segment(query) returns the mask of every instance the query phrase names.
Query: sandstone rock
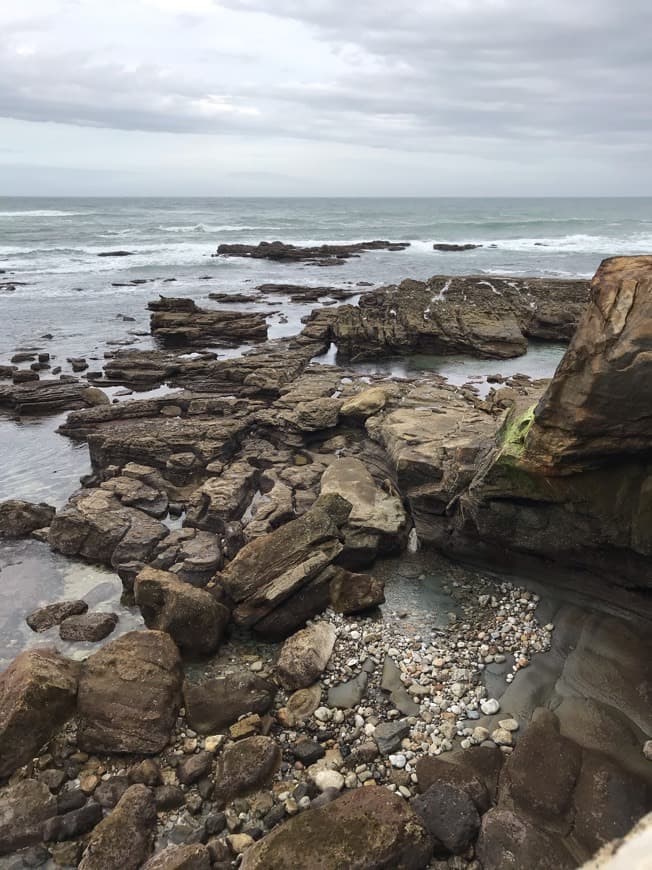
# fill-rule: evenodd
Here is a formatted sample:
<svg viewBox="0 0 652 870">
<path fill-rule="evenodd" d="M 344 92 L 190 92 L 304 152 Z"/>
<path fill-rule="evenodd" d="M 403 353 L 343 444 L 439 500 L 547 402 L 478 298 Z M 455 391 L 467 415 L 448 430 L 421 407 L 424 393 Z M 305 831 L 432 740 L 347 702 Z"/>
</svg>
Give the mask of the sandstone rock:
<svg viewBox="0 0 652 870">
<path fill-rule="evenodd" d="M 324 670 L 332 653 L 336 636 L 334 628 L 327 622 L 318 622 L 298 632 L 287 640 L 282 647 L 277 665 L 277 672 L 281 683 L 287 690 L 292 691 L 310 686 L 317 680 Z"/>
<path fill-rule="evenodd" d="M 68 641 L 99 642 L 112 633 L 118 623 L 119 618 L 116 613 L 95 612 L 66 618 L 60 625 L 59 633 L 62 640 Z"/>
<path fill-rule="evenodd" d="M 237 798 L 266 785 L 281 764 L 281 752 L 275 741 L 269 737 L 255 736 L 240 741 L 226 748 L 218 760 L 215 782 L 214 799 L 222 806 Z"/>
<path fill-rule="evenodd" d="M 446 850 L 455 854 L 462 854 L 475 839 L 480 828 L 480 818 L 477 808 L 466 790 L 446 782 L 434 782 L 423 794 L 411 800 L 411 806 L 421 819 L 425 827 L 436 842 L 442 844 Z"/>
<path fill-rule="evenodd" d="M 245 625 L 255 624 L 323 571 L 342 550 L 338 526 L 344 522 L 351 507 L 343 498 L 330 498 L 317 501 L 310 511 L 267 535 L 262 536 L 249 542 L 219 575 L 220 584 L 236 605 L 232 616 L 237 623 Z"/>
<path fill-rule="evenodd" d="M 207 655 L 215 652 L 221 643 L 229 617 L 229 611 L 209 593 L 178 580 L 174 574 L 151 568 L 146 568 L 137 575 L 134 585 L 135 600 L 140 609 L 146 624 L 149 628 L 167 632 L 181 649 L 187 652 Z"/>
<path fill-rule="evenodd" d="M 195 783 L 201 779 L 208 773 L 212 766 L 213 762 L 213 753 L 204 751 L 192 755 L 180 763 L 176 769 L 179 782 L 183 785 L 189 786 Z"/>
<path fill-rule="evenodd" d="M 330 603 L 330 584 L 335 574 L 335 568 L 331 565 L 318 573 L 306 583 L 295 590 L 293 594 L 278 605 L 254 625 L 253 630 L 258 637 L 270 642 L 282 641 L 305 626 L 306 622 L 324 611 Z"/>
<path fill-rule="evenodd" d="M 169 846 L 149 859 L 142 870 L 211 870 L 210 850 L 203 844 L 192 844 L 191 845 Z"/>
<path fill-rule="evenodd" d="M 533 823 L 519 816 L 510 810 L 494 808 L 484 815 L 476 852 L 484 870 L 522 870 L 526 867 L 530 870 L 570 870 L 577 866 L 577 862 L 559 839 L 535 827 Z"/>
<path fill-rule="evenodd" d="M 62 601 L 47 605 L 32 612 L 26 618 L 27 623 L 32 630 L 36 632 L 43 632 L 59 624 L 64 620 L 72 616 L 83 614 L 88 610 L 88 606 L 86 602 L 82 600 L 73 600 L 71 601 Z"/>
<path fill-rule="evenodd" d="M 178 579 L 199 587 L 205 587 L 210 579 L 222 567 L 222 554 L 217 534 L 192 528 L 172 531 L 156 548 L 154 557 L 150 566 L 173 572 Z"/>
<path fill-rule="evenodd" d="M 368 787 L 349 793 L 319 809 L 310 809 L 278 827 L 246 852 L 241 866 L 243 870 L 271 870 L 275 868 L 301 866 L 372 870 L 376 868 L 400 868 L 404 870 L 422 870 L 428 866 L 432 850 L 430 838 L 418 818 L 403 799 L 381 787 Z"/>
<path fill-rule="evenodd" d="M 187 719 L 193 730 L 203 734 L 219 733 L 239 719 L 243 715 L 250 713 L 264 714 L 271 707 L 276 691 L 275 685 L 249 672 L 245 672 L 199 683 L 184 682 L 183 693 Z"/>
<path fill-rule="evenodd" d="M 44 824 L 57 813 L 56 800 L 45 784 L 32 779 L 27 779 L 0 790 L 0 855 L 4 855 L 42 841 Z"/>
<path fill-rule="evenodd" d="M 150 320 L 150 328 L 153 336 L 165 344 L 186 346 L 222 343 L 237 345 L 250 342 L 265 341 L 267 337 L 266 315 L 262 313 L 221 309 L 209 310 L 200 308 L 190 299 L 178 299 L 161 297 L 158 301 L 150 302 L 148 306 L 152 313 Z"/>
<path fill-rule="evenodd" d="M 78 702 L 79 721 L 78 744 L 84 751 L 154 754 L 163 749 L 167 742 L 180 704 L 182 675 L 179 651 L 168 634 L 155 631 L 134 631 L 112 641 L 85 661 L 79 685 Z"/>
<path fill-rule="evenodd" d="M 386 405 L 388 398 L 387 391 L 381 387 L 372 387 L 357 394 L 343 403 L 340 409 L 340 416 L 357 420 L 364 420 L 382 410 Z"/>
<path fill-rule="evenodd" d="M 330 584 L 330 596 L 333 609 L 346 615 L 356 614 L 385 603 L 384 588 L 384 581 L 365 574 L 358 574 L 339 569 Z"/>
<path fill-rule="evenodd" d="M 79 866 L 81 870 L 137 870 L 147 859 L 152 850 L 156 824 L 156 808 L 152 791 L 143 785 L 132 785 L 124 794 L 111 814 L 94 829 Z"/>
<path fill-rule="evenodd" d="M 339 459 L 329 466 L 322 476 L 321 489 L 322 494 L 337 494 L 349 501 L 353 508 L 347 522 L 342 528 L 344 535 L 344 550 L 339 560 L 349 567 L 363 567 L 371 563 L 377 556 L 400 552 L 407 540 L 407 518 L 400 498 L 379 488 L 364 464 L 358 459 L 351 457 Z"/>
<path fill-rule="evenodd" d="M 74 712 L 79 666 L 57 654 L 56 650 L 40 648 L 21 653 L 0 676 L 0 780 L 5 779 L 15 770 L 28 762 Z"/>
<path fill-rule="evenodd" d="M 49 526 L 55 514 L 55 509 L 47 504 L 35 504 L 25 501 L 13 499 L 0 503 L 0 537 L 17 538 L 27 536 L 35 530 Z"/>
</svg>

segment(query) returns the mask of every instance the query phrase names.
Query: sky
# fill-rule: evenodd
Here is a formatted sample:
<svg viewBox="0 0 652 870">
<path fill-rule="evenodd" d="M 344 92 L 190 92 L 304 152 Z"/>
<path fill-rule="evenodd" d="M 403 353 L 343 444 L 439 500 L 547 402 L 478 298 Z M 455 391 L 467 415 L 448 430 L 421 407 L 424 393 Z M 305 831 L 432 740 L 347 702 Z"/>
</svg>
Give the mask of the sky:
<svg viewBox="0 0 652 870">
<path fill-rule="evenodd" d="M 652 2 L 643 0 L 410 0 L 403 4 L 381 0 L 7 0 L 0 4 L 0 195 L 299 196 L 550 196 L 652 195 Z"/>
</svg>

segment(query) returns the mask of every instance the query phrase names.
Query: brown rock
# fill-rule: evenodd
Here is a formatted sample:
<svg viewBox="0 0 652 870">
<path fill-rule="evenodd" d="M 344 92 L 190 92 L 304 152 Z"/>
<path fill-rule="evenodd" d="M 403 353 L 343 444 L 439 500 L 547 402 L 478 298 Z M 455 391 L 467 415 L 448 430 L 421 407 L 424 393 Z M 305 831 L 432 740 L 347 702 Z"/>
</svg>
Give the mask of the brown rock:
<svg viewBox="0 0 652 870">
<path fill-rule="evenodd" d="M 0 790 L 0 856 L 43 841 L 43 827 L 47 820 L 55 816 L 57 811 L 56 799 L 45 784 L 32 779 L 27 779 Z"/>
<path fill-rule="evenodd" d="M 577 866 L 577 862 L 566 849 L 561 840 L 550 834 L 540 830 L 530 821 L 509 810 L 494 808 L 484 815 L 476 852 L 484 870 L 525 870 L 570 870 Z"/>
<path fill-rule="evenodd" d="M 365 574 L 353 573 L 340 569 L 330 584 L 330 596 L 333 609 L 346 615 L 356 614 L 385 603 L 384 588 L 384 581 Z"/>
<path fill-rule="evenodd" d="M 240 741 L 226 748 L 218 760 L 215 782 L 215 800 L 221 805 L 225 805 L 235 798 L 245 795 L 263 786 L 268 782 L 281 764 L 281 751 L 273 739 L 263 736 L 255 736 Z"/>
<path fill-rule="evenodd" d="M 74 642 L 99 642 L 112 633 L 118 622 L 118 617 L 116 613 L 95 612 L 66 618 L 60 625 L 59 633 L 62 640 Z"/>
<path fill-rule="evenodd" d="M 182 667 L 179 652 L 169 635 L 155 631 L 133 631 L 111 642 L 85 661 L 80 680 L 78 700 L 79 723 L 78 744 L 84 751 L 154 754 L 162 750 L 167 743 L 181 700 Z"/>
<path fill-rule="evenodd" d="M 26 618 L 26 622 L 33 631 L 38 632 L 43 632 L 59 624 L 64 620 L 72 616 L 83 614 L 87 611 L 88 607 L 87 603 L 82 600 L 73 600 L 71 601 L 62 601 L 47 605 L 32 612 Z"/>
<path fill-rule="evenodd" d="M 21 500 L 13 499 L 0 503 L 0 537 L 15 538 L 27 536 L 35 530 L 49 526 L 55 514 L 55 508 L 43 503 L 35 504 Z"/>
<path fill-rule="evenodd" d="M 243 715 L 250 713 L 265 714 L 269 709 L 276 693 L 276 687 L 271 683 L 249 672 L 245 672 L 199 683 L 184 682 L 183 692 L 187 719 L 192 728 L 202 734 L 210 734 L 219 733 L 232 724 Z"/>
<path fill-rule="evenodd" d="M 124 794 L 111 814 L 94 829 L 79 866 L 81 870 L 137 870 L 147 859 L 152 850 L 156 826 L 156 807 L 152 791 L 143 785 L 138 784 L 130 787 Z"/>
<path fill-rule="evenodd" d="M 210 853 L 206 845 L 199 844 L 174 846 L 169 846 L 149 859 L 142 870 L 210 870 L 211 866 Z"/>
<path fill-rule="evenodd" d="M 279 679 L 285 689 L 292 691 L 310 686 L 321 676 L 332 654 L 336 636 L 334 628 L 328 622 L 318 622 L 300 631 L 285 641 L 280 653 L 277 668 Z"/>
</svg>

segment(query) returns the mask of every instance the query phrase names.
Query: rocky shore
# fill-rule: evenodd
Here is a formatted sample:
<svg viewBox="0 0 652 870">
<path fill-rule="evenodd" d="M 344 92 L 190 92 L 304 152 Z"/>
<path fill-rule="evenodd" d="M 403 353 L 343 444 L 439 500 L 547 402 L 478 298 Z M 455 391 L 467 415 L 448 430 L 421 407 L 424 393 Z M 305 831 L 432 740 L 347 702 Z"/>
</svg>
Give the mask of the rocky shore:
<svg viewBox="0 0 652 870">
<path fill-rule="evenodd" d="M 605 261 L 592 282 L 438 277 L 362 292 L 360 304 L 318 307 L 295 337 L 268 341 L 266 316 L 169 297 L 151 303 L 151 333 L 163 348 L 109 350 L 102 370 L 77 378 L 40 380 L 39 370 L 7 367 L 0 405 L 18 414 L 69 412 L 59 432 L 88 447 L 93 470 L 61 509 L 16 499 L 0 504 L 0 537 L 31 538 L 68 558 L 105 566 L 122 580 L 123 600 L 115 612 L 95 610 L 83 599 L 53 601 L 24 616 L 38 643 L 16 656 L 0 679 L 0 866 L 78 866 L 82 868 L 184 868 L 377 867 L 542 870 L 577 867 L 610 841 L 623 837 L 652 806 L 649 614 L 650 559 L 649 486 L 652 256 Z M 572 343 L 552 382 L 496 375 L 486 396 L 472 382 L 458 388 L 431 371 L 398 379 L 345 367 L 353 360 L 411 352 L 464 353 L 499 359 L 522 354 L 531 338 Z M 413 615 L 396 596 L 396 575 L 412 590 L 426 586 L 443 553 L 508 570 L 536 564 L 548 584 L 447 567 L 437 609 Z M 561 576 L 586 571 L 586 588 L 639 612 L 630 624 L 552 602 Z M 377 242 L 343 251 L 267 246 L 218 254 L 328 261 L 393 243 Z M 111 390 L 167 386 L 151 398 L 112 399 Z M 285 285 L 277 293 L 313 301 L 337 294 Z M 98 646 L 83 657 L 63 656 L 56 639 Z M 121 631 L 122 607 L 140 612 L 143 630 Z M 225 359 L 213 348 L 256 342 L 251 351 Z M 337 366 L 314 362 L 333 342 L 340 352 Z M 34 382 L 21 383 L 16 371 L 34 371 Z"/>
</svg>

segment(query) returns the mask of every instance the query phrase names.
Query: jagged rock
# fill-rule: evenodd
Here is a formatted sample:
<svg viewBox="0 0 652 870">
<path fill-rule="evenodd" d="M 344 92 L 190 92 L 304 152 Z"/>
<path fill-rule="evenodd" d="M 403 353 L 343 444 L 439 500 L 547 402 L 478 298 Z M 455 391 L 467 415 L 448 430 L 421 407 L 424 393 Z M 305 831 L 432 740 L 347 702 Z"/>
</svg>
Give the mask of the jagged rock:
<svg viewBox="0 0 652 870">
<path fill-rule="evenodd" d="M 233 256 L 287 262 L 295 262 L 312 261 L 320 265 L 336 263 L 366 251 L 377 250 L 401 251 L 409 247 L 409 243 L 400 243 L 385 241 L 375 241 L 346 244 L 327 244 L 310 247 L 301 247 L 279 241 L 268 242 L 264 241 L 257 245 L 237 244 L 220 244 L 214 256 Z"/>
<path fill-rule="evenodd" d="M 318 501 L 310 511 L 267 535 L 259 537 L 249 542 L 219 575 L 219 584 L 236 604 L 232 618 L 241 625 L 254 625 L 319 574 L 338 556 L 342 549 L 339 537 L 339 525 L 343 524 L 350 509 L 349 503 L 337 497 Z"/>
<path fill-rule="evenodd" d="M 290 412 L 286 412 L 283 416 L 294 428 L 301 432 L 312 433 L 335 427 L 338 423 L 340 407 L 342 403 L 340 399 L 324 397 L 302 402 L 298 402 Z"/>
<path fill-rule="evenodd" d="M 73 642 L 98 642 L 111 634 L 117 625 L 119 619 L 118 614 L 106 612 L 94 612 L 76 616 L 69 616 L 60 623 L 59 634 L 62 640 Z"/>
<path fill-rule="evenodd" d="M 0 407 L 8 408 L 20 415 L 36 415 L 56 413 L 67 410 L 87 408 L 90 403 L 86 397 L 88 386 L 85 382 L 73 379 L 69 381 L 55 380 L 40 380 L 36 371 L 23 372 L 15 371 L 14 376 L 14 385 L 0 386 Z"/>
<path fill-rule="evenodd" d="M 198 587 L 204 587 L 222 565 L 222 553 L 217 536 L 210 532 L 202 531 L 187 527 L 170 533 L 156 548 L 154 557 L 151 561 L 152 567 L 170 571 L 180 580 Z"/>
<path fill-rule="evenodd" d="M 276 687 L 271 683 L 249 672 L 245 672 L 196 683 L 185 680 L 183 690 L 187 719 L 192 729 L 203 734 L 213 734 L 222 732 L 242 716 L 251 713 L 264 714 L 270 708 L 276 693 Z"/>
<path fill-rule="evenodd" d="M 173 845 L 169 846 L 149 859 L 142 870 L 211 870 L 210 852 L 206 845 L 198 844 L 190 844 L 177 846 Z"/>
<path fill-rule="evenodd" d="M 223 533 L 228 523 L 241 519 L 253 496 L 256 484 L 256 471 L 248 462 L 243 461 L 229 465 L 219 477 L 209 477 L 191 496 L 187 509 L 185 524 L 199 529 Z"/>
<path fill-rule="evenodd" d="M 272 738 L 261 736 L 254 736 L 240 741 L 227 747 L 219 758 L 216 772 L 214 798 L 221 807 L 236 798 L 258 789 L 267 783 L 279 767 L 281 762 L 281 750 Z"/>
<path fill-rule="evenodd" d="M 482 247 L 482 244 L 464 243 L 460 244 L 452 243 L 433 243 L 433 249 L 442 252 L 462 252 L 476 249 Z"/>
<path fill-rule="evenodd" d="M 277 673 L 282 686 L 289 691 L 293 691 L 310 686 L 320 677 L 326 667 L 333 650 L 336 636 L 333 626 L 326 622 L 318 622 L 298 632 L 286 640 L 281 650 L 277 665 Z"/>
<path fill-rule="evenodd" d="M 92 833 L 79 866 L 80 870 L 136 870 L 146 861 L 152 850 L 156 826 L 156 807 L 153 794 L 146 786 L 137 784 L 130 787 L 121 798 L 112 813 L 99 824 Z"/>
<path fill-rule="evenodd" d="M 38 632 L 43 632 L 59 624 L 64 620 L 72 616 L 83 614 L 88 610 L 88 604 L 82 600 L 73 600 L 71 601 L 63 601 L 50 604 L 36 610 L 29 614 L 26 618 L 26 622 L 33 631 Z"/>
<path fill-rule="evenodd" d="M 495 799 L 499 776 L 505 757 L 497 746 L 478 746 L 449 753 L 444 757 L 423 756 L 417 760 L 416 769 L 419 792 L 426 792 L 435 782 L 447 782 L 465 790 L 472 800 L 481 814 L 487 811 Z"/>
<path fill-rule="evenodd" d="M 17 656 L 5 671 L 0 674 L 0 780 L 7 778 L 12 772 L 29 761 L 74 712 L 78 681 L 78 665 L 64 658 L 53 649 L 41 648 L 26 651 Z"/>
<path fill-rule="evenodd" d="M 45 823 L 43 831 L 43 839 L 47 842 L 59 842 L 74 839 L 90 831 L 102 821 L 103 815 L 102 809 L 99 804 L 92 802 L 87 805 L 50 819 Z"/>
<path fill-rule="evenodd" d="M 162 298 L 158 301 L 149 303 L 148 308 L 153 312 L 150 319 L 150 327 L 152 335 L 164 343 L 172 345 L 202 345 L 220 343 L 226 343 L 236 345 L 249 342 L 263 341 L 267 340 L 267 328 L 266 315 L 262 313 L 220 309 L 210 310 L 200 308 L 190 299 Z"/>
<path fill-rule="evenodd" d="M 480 817 L 473 801 L 465 790 L 446 782 L 436 782 L 420 795 L 411 801 L 411 807 L 421 819 L 425 827 L 436 843 L 441 843 L 446 850 L 454 854 L 462 854 L 476 838 L 480 828 Z"/>
<path fill-rule="evenodd" d="M 378 487 L 363 462 L 353 456 L 337 460 L 328 467 L 321 478 L 321 493 L 326 494 L 338 494 L 352 504 L 350 516 L 342 528 L 344 535 L 344 550 L 338 560 L 351 568 L 363 567 L 373 562 L 377 556 L 400 552 L 407 539 L 407 518 L 400 498 Z"/>
<path fill-rule="evenodd" d="M 167 494 L 159 488 L 155 488 L 130 475 L 121 475 L 110 479 L 100 484 L 100 488 L 112 494 L 124 505 L 128 507 L 133 507 L 144 512 L 157 519 L 161 519 L 167 515 L 169 503 Z"/>
<path fill-rule="evenodd" d="M 229 617 L 229 610 L 217 601 L 210 593 L 179 580 L 175 574 L 147 567 L 137 575 L 134 584 L 135 602 L 139 607 L 148 628 L 167 632 L 181 649 L 187 652 L 207 655 L 215 652 L 221 643 Z"/>
<path fill-rule="evenodd" d="M 154 754 L 162 750 L 169 738 L 181 700 L 182 668 L 178 650 L 168 634 L 156 631 L 133 631 L 111 642 L 84 662 L 79 684 L 78 701 L 79 724 L 78 731 L 78 745 L 86 752 L 104 752 Z"/>
<path fill-rule="evenodd" d="M 252 628 L 258 637 L 270 642 L 276 642 L 284 640 L 305 626 L 306 622 L 310 619 L 326 610 L 330 602 L 330 585 L 336 570 L 333 566 L 328 566 L 307 582 L 255 624 Z"/>
<path fill-rule="evenodd" d="M 330 598 L 333 609 L 346 615 L 361 613 L 373 607 L 379 606 L 385 602 L 384 589 L 384 581 L 365 574 L 358 574 L 349 572 L 339 568 L 330 584 Z"/>
<path fill-rule="evenodd" d="M 397 721 L 380 723 L 376 728 L 373 736 L 378 748 L 379 752 L 384 755 L 389 755 L 396 751 L 400 746 L 403 739 L 409 734 L 410 726 L 406 720 L 399 720 Z"/>
<path fill-rule="evenodd" d="M 123 506 L 112 494 L 101 489 L 81 490 L 72 496 L 67 505 L 55 515 L 50 525 L 49 540 L 51 547 L 67 556 L 80 555 L 87 559 L 116 567 L 123 563 L 147 560 L 156 546 L 170 531 L 165 526 L 138 509 Z"/>
<path fill-rule="evenodd" d="M 56 799 L 45 784 L 32 779 L 27 779 L 0 790 L 0 855 L 4 855 L 40 842 L 43 838 L 43 828 L 48 819 L 56 815 L 57 809 Z"/>
<path fill-rule="evenodd" d="M 382 787 L 375 786 L 355 790 L 318 809 L 311 809 L 296 816 L 274 830 L 246 852 L 241 865 L 242 870 L 270 870 L 274 868 L 302 866 L 337 868 L 358 868 L 362 870 L 376 868 L 400 868 L 404 870 L 422 870 L 428 866 L 432 852 L 432 843 L 420 820 L 403 799 Z"/>
<path fill-rule="evenodd" d="M 55 508 L 43 503 L 36 504 L 21 500 L 12 499 L 0 503 L 0 537 L 17 538 L 27 536 L 36 530 L 49 526 L 55 514 Z"/>
</svg>

